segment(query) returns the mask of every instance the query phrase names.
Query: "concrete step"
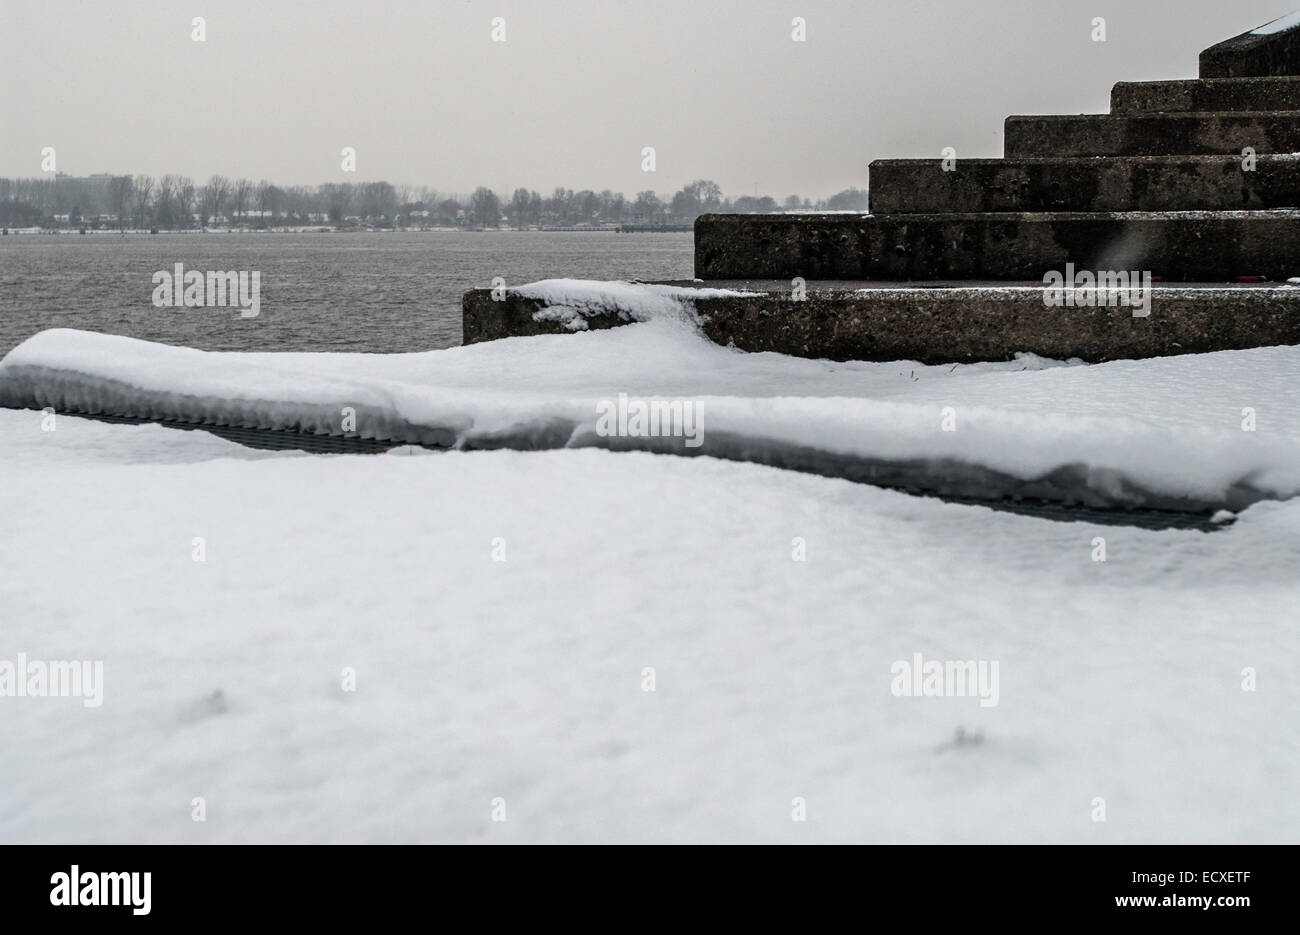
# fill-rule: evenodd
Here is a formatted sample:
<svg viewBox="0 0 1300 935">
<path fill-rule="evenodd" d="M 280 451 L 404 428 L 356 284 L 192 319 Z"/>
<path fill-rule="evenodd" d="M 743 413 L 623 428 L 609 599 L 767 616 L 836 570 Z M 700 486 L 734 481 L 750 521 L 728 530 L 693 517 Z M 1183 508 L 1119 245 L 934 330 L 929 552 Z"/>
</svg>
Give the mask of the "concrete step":
<svg viewBox="0 0 1300 935">
<path fill-rule="evenodd" d="M 705 334 L 713 341 L 748 351 L 769 351 L 818 359 L 845 360 L 904 360 L 935 363 L 1009 359 L 1022 350 L 1053 358 L 1101 361 L 1300 343 L 1300 289 L 1257 286 L 1214 287 L 1154 285 L 1148 317 L 1135 317 L 1127 307 L 1054 307 L 1046 304 L 1041 283 L 953 283 L 924 289 L 900 283 L 809 281 L 805 300 L 794 300 L 789 281 L 743 280 L 707 284 L 756 294 L 695 299 Z M 533 318 L 545 302 L 511 293 L 495 302 L 489 288 L 466 292 L 463 302 L 464 344 L 515 336 L 570 333 L 557 321 Z M 621 326 L 630 322 L 613 315 L 589 318 L 591 327 Z"/>
<path fill-rule="evenodd" d="M 984 212 L 1035 212 L 1050 211 L 1097 212 L 1259 209 L 1300 206 L 1300 156 L 1258 156 L 1254 171 L 1244 171 L 1240 156 L 1178 156 L 1041 159 L 958 159 L 952 171 L 944 171 L 940 160 L 876 160 L 869 166 L 869 196 L 873 215 Z"/>
<path fill-rule="evenodd" d="M 1286 75 L 1300 75 L 1300 14 L 1292 13 L 1255 29 L 1219 43 L 1201 52 L 1199 58 L 1199 75 L 1203 78 L 1211 78 Z"/>
<path fill-rule="evenodd" d="M 1139 115 L 1112 115 L 1008 116 L 1004 128 L 1004 155 L 1008 158 L 1035 157 L 1057 157 L 1226 154 L 1240 154 L 1244 147 L 1252 147 L 1257 154 L 1300 153 L 1300 111 L 1234 112 Z"/>
<path fill-rule="evenodd" d="M 695 276 L 707 280 L 751 278 L 773 279 L 950 280 L 1036 280 L 1072 261 L 1081 270 L 1146 270 L 1168 282 L 1233 281 L 1242 276 L 1261 276 L 1278 282 L 1300 274 L 1300 211 L 1271 211 L 1147 213 L 1016 213 L 899 215 L 703 215 L 695 225 Z"/>
<path fill-rule="evenodd" d="M 1145 82 L 1121 82 L 1114 85 L 1111 94 L 1111 113 L 1125 115 L 1170 112 L 1214 112 L 1287 111 L 1300 110 L 1300 77 L 1244 77 L 1246 78 L 1197 79 Z"/>
</svg>

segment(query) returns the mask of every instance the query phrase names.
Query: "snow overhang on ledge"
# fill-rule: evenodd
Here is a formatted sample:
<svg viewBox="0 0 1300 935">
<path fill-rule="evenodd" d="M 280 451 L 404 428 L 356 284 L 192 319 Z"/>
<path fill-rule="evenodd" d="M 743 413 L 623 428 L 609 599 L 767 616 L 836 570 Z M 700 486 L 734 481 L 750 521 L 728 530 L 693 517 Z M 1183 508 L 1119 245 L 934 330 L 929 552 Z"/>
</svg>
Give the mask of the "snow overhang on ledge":
<svg viewBox="0 0 1300 935">
<path fill-rule="evenodd" d="M 463 335 L 466 345 L 503 338 L 613 327 L 663 315 L 693 322 L 708 340 L 747 351 L 770 351 L 799 357 L 870 361 L 913 360 L 930 363 L 1008 360 L 1021 351 L 1058 359 L 1075 358 L 1095 362 L 1300 343 L 1300 289 L 1265 285 L 1153 285 L 1148 316 L 1123 305 L 1047 304 L 1042 283 L 933 284 L 922 287 L 905 283 L 809 281 L 801 298 L 790 280 L 747 280 L 652 284 L 550 280 L 513 289 L 476 289 L 463 298 Z"/>
<path fill-rule="evenodd" d="M 704 338 L 696 322 L 673 313 L 618 329 L 542 336 L 402 355 L 213 353 L 67 329 L 43 332 L 11 351 L 0 365 L 0 405 L 204 427 L 305 433 L 455 449 L 600 447 L 741 460 L 955 498 L 1024 498 L 1104 509 L 1142 508 L 1206 513 L 1300 494 L 1300 347 L 1279 347 L 1088 366 L 1025 355 L 1004 363 L 928 366 L 912 361 L 840 363 L 724 348 Z M 601 407 L 622 396 L 689 403 L 699 415 L 697 438 L 602 432 Z M 1244 429 L 1245 406 L 1258 411 L 1259 431 Z"/>
</svg>

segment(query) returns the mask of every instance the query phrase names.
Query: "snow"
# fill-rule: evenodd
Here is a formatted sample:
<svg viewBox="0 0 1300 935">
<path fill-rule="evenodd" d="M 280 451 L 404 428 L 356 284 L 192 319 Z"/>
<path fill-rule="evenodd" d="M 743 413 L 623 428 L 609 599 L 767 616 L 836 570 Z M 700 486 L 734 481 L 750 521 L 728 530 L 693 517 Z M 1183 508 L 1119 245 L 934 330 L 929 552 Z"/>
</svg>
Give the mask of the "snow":
<svg viewBox="0 0 1300 935">
<path fill-rule="evenodd" d="M 1279 842 L 1296 840 L 1300 641 L 1295 638 L 1300 501 L 1256 503 L 1220 532 L 1153 531 L 1038 520 L 750 464 L 591 450 L 327 456 L 253 452 L 200 433 L 60 417 L 48 433 L 38 411 L 0 410 L 0 511 L 13 534 L 0 539 L 5 620 L 0 656 L 104 661 L 103 705 L 89 710 L 77 699 L 0 698 L 0 841 L 73 841 L 864 841 Z M 972 697 L 894 697 L 891 665 L 923 657 L 999 662 L 998 705 Z M 1005 366 L 945 383 L 987 399 L 1001 380 L 1028 387 L 1027 412 L 1044 379 L 1074 381 L 1101 368 L 1062 367 L 1016 372 Z M 838 386 L 838 372 L 795 364 L 804 390 Z M 1147 388 L 1174 397 L 1178 388 L 1153 375 Z M 1242 691 L 1243 668 L 1257 669 L 1258 691 Z M 340 690 L 343 667 L 356 669 L 356 692 Z M 848 367 L 859 379 L 891 382 L 869 367 Z M 793 538 L 806 541 L 807 562 L 791 561 Z M 806 800 L 807 822 L 790 820 L 795 797 Z M 193 537 L 205 537 L 206 562 L 192 561 Z M 1095 537 L 1106 537 L 1107 562 L 1094 562 Z M 207 821 L 191 820 L 194 798 L 204 798 Z M 1092 821 L 1096 797 L 1105 798 L 1107 821 Z M 491 821 L 496 798 L 505 799 L 506 822 Z M 655 692 L 642 691 L 645 667 L 653 667 Z M 931 372 L 909 387 L 945 382 Z M 498 537 L 507 560 L 491 560 Z"/>
<path fill-rule="evenodd" d="M 402 355 L 211 353 L 65 329 L 36 334 L 0 362 L 0 403 L 337 432 L 343 407 L 355 408 L 360 434 L 451 446 L 441 453 L 405 444 L 379 456 L 320 456 L 246 449 L 202 432 L 95 422 L 31 409 L 0 409 L 0 511 L 11 534 L 0 539 L 0 658 L 102 662 L 102 705 L 88 709 L 79 698 L 0 697 L 0 842 L 467 841 L 1285 842 L 1298 838 L 1300 647 L 1293 620 L 1300 600 L 1300 348 L 1282 347 L 1090 365 L 1031 356 L 989 364 L 842 363 L 743 353 L 705 340 L 692 305 L 701 290 L 553 281 L 524 288 L 582 317 L 614 313 L 636 324 Z M 1220 527 L 1211 532 L 1052 522 L 745 462 L 893 466 L 987 485 L 1069 475 L 1070 493 L 1106 503 L 1199 503 Z M 622 394 L 695 403 L 705 457 L 599 450 L 662 441 L 597 435 L 598 404 Z M 982 662 L 997 673 L 997 698 L 895 696 L 895 667 L 915 659 Z M 472 450 L 502 444 L 550 451 Z"/>
<path fill-rule="evenodd" d="M 740 297 L 756 294 L 742 291 L 711 288 L 690 288 L 648 283 L 604 282 L 569 279 L 553 279 L 531 283 L 510 291 L 524 297 L 542 300 L 546 307 L 534 315 L 535 320 L 555 320 L 570 330 L 587 330 L 590 316 L 615 315 L 625 321 L 645 321 L 665 318 L 690 319 L 695 299 L 735 296 Z"/>
<path fill-rule="evenodd" d="M 1300 603 L 1300 348 L 1280 347 L 1091 366 L 1024 355 L 999 364 L 837 363 L 740 352 L 702 340 L 691 305 L 705 290 L 556 281 L 526 286 L 571 333 L 406 355 L 217 354 L 83 332 L 45 331 L 0 363 L 0 403 L 122 409 L 159 417 L 336 431 L 342 410 L 355 408 L 362 433 L 452 445 L 445 453 L 406 445 L 378 457 L 256 452 L 203 433 L 57 417 L 54 432 L 38 409 L 1 408 L 0 658 L 101 660 L 103 701 L 0 697 L 0 842 L 242 841 L 1295 842 L 1300 831 L 1300 654 L 1296 610 Z M 1069 467 L 1079 488 L 1104 501 L 1200 503 L 1225 527 L 1212 533 L 1046 522 L 743 461 L 606 451 L 595 429 L 599 401 L 622 395 L 691 399 L 702 411 L 705 451 L 776 462 L 794 449 L 836 459 L 976 468 L 1026 482 Z M 894 664 L 915 658 L 995 661 L 998 700 L 892 696 Z M 472 450 L 480 445 L 534 441 L 551 451 Z M 589 328 L 602 315 L 636 323 L 622 329 Z M 791 822 L 792 798 L 807 799 L 808 821 Z M 1244 669 L 1258 670 L 1258 691 L 1242 691 Z M 491 821 L 497 796 L 509 804 L 508 821 Z M 191 821 L 194 797 L 204 797 L 207 821 Z M 357 691 L 341 690 L 344 669 L 357 671 Z M 1293 29 L 1298 13 L 1255 31 Z M 1258 413 L 1257 431 L 1241 430 L 1245 408 Z"/>
<path fill-rule="evenodd" d="M 691 401 L 703 415 L 703 453 L 844 475 L 881 470 L 923 480 L 923 487 L 966 496 L 1042 495 L 1100 505 L 1236 511 L 1259 499 L 1292 497 L 1300 490 L 1300 348 L 1279 347 L 1082 366 L 1024 356 L 1004 363 L 932 366 L 909 363 L 838 363 L 741 352 L 712 344 L 701 335 L 691 302 L 705 289 L 550 281 L 518 290 L 559 304 L 558 317 L 613 313 L 638 321 L 625 327 L 500 341 L 437 351 L 396 355 L 211 353 L 65 329 L 40 333 L 14 349 L 0 365 L 0 404 L 339 433 L 344 409 L 354 410 L 361 436 L 460 447 L 634 447 L 672 450 L 671 439 L 602 437 L 596 430 L 601 403 L 618 395 Z M 1252 409 L 1256 430 L 1242 431 Z"/>
<path fill-rule="evenodd" d="M 1270 22 L 1252 31 L 1253 35 L 1271 35 L 1283 32 L 1300 26 L 1300 11 L 1296 11 Z"/>
</svg>

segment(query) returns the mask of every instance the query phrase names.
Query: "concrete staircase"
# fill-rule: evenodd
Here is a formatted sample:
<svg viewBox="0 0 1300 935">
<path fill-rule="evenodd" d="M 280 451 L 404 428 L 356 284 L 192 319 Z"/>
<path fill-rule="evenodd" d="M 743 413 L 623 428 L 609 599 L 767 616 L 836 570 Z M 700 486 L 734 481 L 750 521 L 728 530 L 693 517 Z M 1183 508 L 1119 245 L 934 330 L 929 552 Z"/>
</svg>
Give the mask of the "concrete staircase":
<svg viewBox="0 0 1300 935">
<path fill-rule="evenodd" d="M 869 168 L 870 214 L 704 215 L 695 225 L 696 279 L 764 293 L 763 299 L 710 300 L 706 334 L 736 347 L 839 359 L 977 360 L 1006 358 L 1021 350 L 1052 356 L 1103 360 L 1300 342 L 1300 289 L 1270 288 L 1300 274 L 1300 19 L 1300 14 L 1218 44 L 1201 53 L 1199 79 L 1115 84 L 1109 114 L 1007 117 L 1003 159 L 895 159 L 874 161 Z M 1156 282 L 1150 315 L 1135 319 L 1128 308 L 1044 308 L 1044 274 L 1065 272 L 1069 263 L 1075 270 L 1145 272 Z M 524 301 L 490 307 L 472 292 L 466 298 L 466 341 L 551 330 L 551 323 L 533 321 Z"/>
<path fill-rule="evenodd" d="M 1009 116 L 1004 123 L 1004 159 L 880 160 L 869 165 L 870 215 L 708 215 L 696 224 L 696 275 L 703 279 L 779 278 L 889 280 L 1033 280 L 1072 261 L 1080 269 L 1147 270 L 1163 282 L 1218 282 L 1280 280 L 1300 274 L 1300 23 L 1268 34 L 1247 33 L 1202 52 L 1200 80 L 1116 84 L 1109 115 Z"/>
</svg>

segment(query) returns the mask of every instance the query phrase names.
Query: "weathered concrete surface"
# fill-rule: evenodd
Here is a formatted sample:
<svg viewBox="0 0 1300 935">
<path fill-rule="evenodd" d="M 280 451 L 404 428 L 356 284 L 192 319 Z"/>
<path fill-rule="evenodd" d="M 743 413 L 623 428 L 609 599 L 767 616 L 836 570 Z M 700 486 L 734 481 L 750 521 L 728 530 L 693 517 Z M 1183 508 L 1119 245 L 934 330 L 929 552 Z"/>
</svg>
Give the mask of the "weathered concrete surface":
<svg viewBox="0 0 1300 935">
<path fill-rule="evenodd" d="M 832 359 L 951 361 L 1004 359 L 1019 351 L 1095 361 L 1300 343 L 1300 290 L 1241 285 L 1193 288 L 1168 284 L 1280 280 L 1300 275 L 1300 157 L 1300 71 L 1300 26 L 1265 36 L 1245 34 L 1202 52 L 1202 80 L 1122 83 L 1112 88 L 1113 115 L 1009 116 L 1004 127 L 1006 160 L 962 160 L 946 174 L 939 160 L 881 160 L 871 164 L 871 215 L 704 215 L 695 224 L 695 275 L 710 285 L 762 291 L 763 295 L 695 299 L 709 338 L 744 349 Z M 1148 272 L 1158 279 L 1150 317 L 1135 316 L 1128 307 L 1053 308 L 1044 306 L 1043 275 L 1073 263 L 1076 269 Z M 560 323 L 534 321 L 540 302 L 513 295 L 494 303 L 489 290 L 474 290 L 464 297 L 464 342 L 566 331 Z M 789 289 L 796 276 L 809 282 L 807 300 L 794 302 Z M 587 318 L 591 328 L 627 323 L 612 315 Z M 1241 152 L 1249 146 L 1258 158 L 1253 171 L 1244 171 Z M 980 281 L 1027 282 L 1019 288 L 981 288 Z M 931 288 L 891 288 L 903 282 L 931 282 Z"/>
<path fill-rule="evenodd" d="M 1049 357 L 1104 361 L 1300 343 L 1300 289 L 1259 286 L 1154 286 L 1149 317 L 1135 317 L 1128 307 L 1047 307 L 1041 284 L 966 284 L 919 288 L 896 284 L 810 281 L 806 300 L 793 301 L 788 281 L 739 280 L 708 283 L 712 287 L 763 293 L 758 295 L 698 299 L 694 304 L 709 339 L 747 351 L 770 351 L 810 358 L 840 360 L 913 360 L 930 363 L 1009 359 L 1022 350 Z M 519 335 L 568 333 L 553 321 L 534 321 L 532 316 L 545 303 L 510 294 L 504 302 L 493 301 L 490 289 L 477 289 L 464 295 L 465 344 Z M 630 323 L 613 315 L 589 318 L 591 327 L 608 327 Z"/>
<path fill-rule="evenodd" d="M 465 293 L 462 300 L 462 344 L 466 345 L 513 336 L 573 333 L 557 321 L 534 321 L 532 315 L 544 305 L 540 300 L 527 298 L 508 291 L 500 300 L 492 298 L 492 289 L 476 289 Z M 602 329 L 631 323 L 612 314 L 589 319 L 589 329 Z"/>
<path fill-rule="evenodd" d="M 978 212 L 1235 210 L 1300 206 L 1300 157 L 1258 156 L 1254 171 L 1244 171 L 1240 156 L 1179 156 L 1052 159 L 958 159 L 952 171 L 944 171 L 940 160 L 876 160 L 869 166 L 871 211 L 876 214 L 910 214 Z"/>
<path fill-rule="evenodd" d="M 1300 110 L 1300 77 L 1276 76 L 1214 79 L 1195 79 L 1149 82 L 1121 82 L 1114 85 L 1111 94 L 1111 114 L 1141 114 L 1167 112 L 1206 112 L 1287 111 Z"/>
<path fill-rule="evenodd" d="M 702 279 L 853 279 L 887 281 L 938 280 L 1042 280 L 1043 274 L 1072 262 L 1081 270 L 1147 270 L 1169 282 L 1232 282 L 1245 275 L 1280 281 L 1300 273 L 1300 211 L 1255 212 L 1117 213 L 1009 213 L 912 215 L 703 215 L 697 220 L 695 231 L 695 275 Z"/>
<path fill-rule="evenodd" d="M 1201 52 L 1199 58 L 1199 75 L 1203 78 L 1212 78 L 1280 75 L 1300 75 L 1300 24 L 1287 30 L 1261 35 L 1247 32 L 1219 43 Z"/>
<path fill-rule="evenodd" d="M 1180 113 L 1145 115 L 1103 115 L 1007 116 L 1004 126 L 1004 154 L 1007 158 L 1048 157 L 1240 154 L 1247 145 L 1259 154 L 1300 152 L 1300 112 L 1263 112 Z"/>
</svg>

